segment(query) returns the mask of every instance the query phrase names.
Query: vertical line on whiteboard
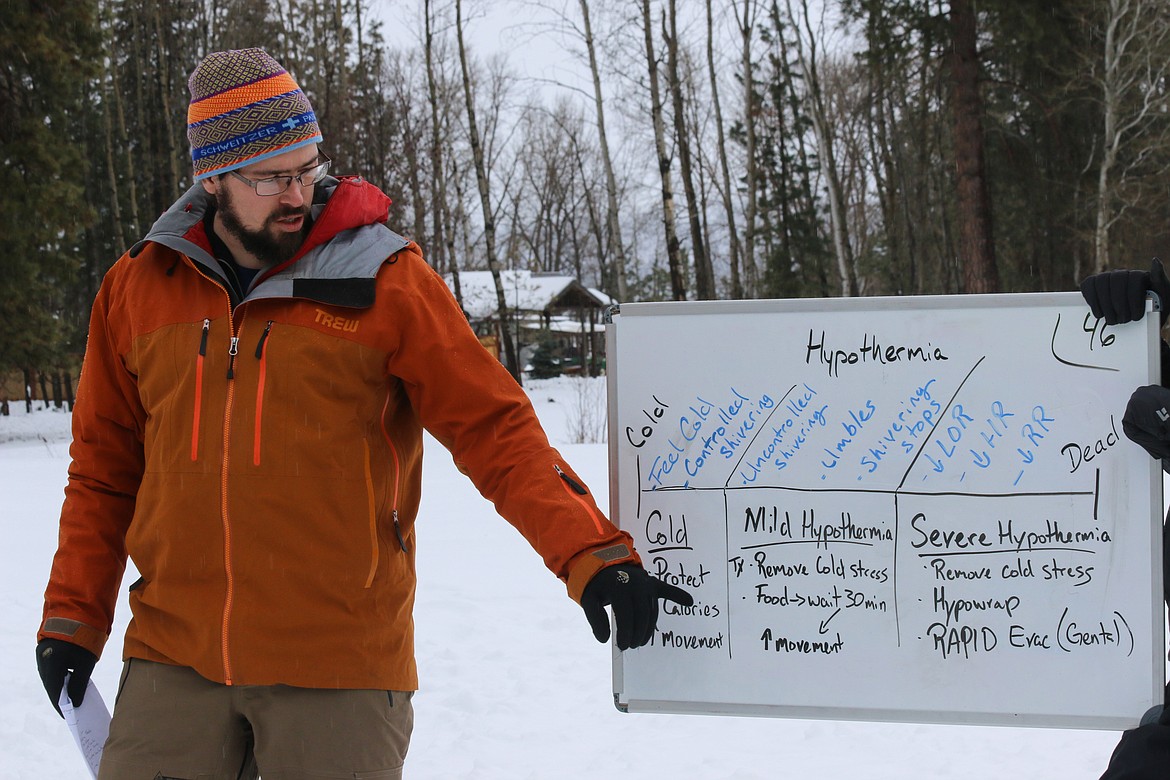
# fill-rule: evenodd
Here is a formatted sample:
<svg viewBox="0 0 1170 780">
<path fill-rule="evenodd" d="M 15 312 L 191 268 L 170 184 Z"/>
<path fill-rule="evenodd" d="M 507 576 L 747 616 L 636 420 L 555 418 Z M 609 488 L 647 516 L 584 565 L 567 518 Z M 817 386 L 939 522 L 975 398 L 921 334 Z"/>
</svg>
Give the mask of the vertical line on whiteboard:
<svg viewBox="0 0 1170 780">
<path fill-rule="evenodd" d="M 1100 482 L 1100 468 L 1097 467 L 1095 475 L 1094 500 L 1093 517 L 1095 523 L 1098 519 L 1099 500 Z"/>
<path fill-rule="evenodd" d="M 636 455 L 636 477 L 637 481 L 636 500 L 636 511 L 635 518 L 639 520 L 641 519 L 641 499 L 642 487 L 641 478 L 640 455 Z"/>
<path fill-rule="evenodd" d="M 895 490 L 894 495 L 894 538 L 892 572 L 893 596 L 896 636 L 896 645 L 901 648 L 901 635 L 898 588 L 898 543 L 900 526 L 899 495 Z"/>
<path fill-rule="evenodd" d="M 728 496 L 728 491 L 725 487 L 722 491 L 724 506 L 725 550 L 725 571 L 726 593 L 727 646 L 729 659 L 733 657 L 731 622 L 731 587 L 730 583 L 731 575 L 731 569 L 729 557 L 730 551 L 730 530 Z"/>
</svg>

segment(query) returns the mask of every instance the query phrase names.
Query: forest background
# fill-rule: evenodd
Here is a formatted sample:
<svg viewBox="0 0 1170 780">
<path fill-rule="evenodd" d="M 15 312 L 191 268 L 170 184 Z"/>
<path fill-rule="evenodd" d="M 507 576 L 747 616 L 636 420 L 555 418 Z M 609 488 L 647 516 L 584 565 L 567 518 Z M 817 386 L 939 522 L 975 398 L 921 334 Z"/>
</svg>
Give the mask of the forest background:
<svg viewBox="0 0 1170 780">
<path fill-rule="evenodd" d="M 1167 245 L 1170 202 L 1170 2 L 1149 0 L 629 0 L 4 0 L 0 34 L 0 374 L 18 372 L 25 384 L 68 383 L 84 349 L 90 305 L 106 270 L 192 182 L 185 123 L 188 73 L 208 51 L 263 46 L 289 69 L 313 101 L 336 173 L 360 173 L 392 196 L 390 227 L 417 241 L 438 271 L 521 269 L 569 274 L 621 301 L 932 294 L 1068 290 L 1090 273 L 1116 267 L 1143 267 Z M 518 70 L 517 59 L 539 48 L 564 60 L 534 77 Z M 511 20 L 504 46 L 483 46 L 489 13 L 498 19 L 502 9 Z"/>
</svg>

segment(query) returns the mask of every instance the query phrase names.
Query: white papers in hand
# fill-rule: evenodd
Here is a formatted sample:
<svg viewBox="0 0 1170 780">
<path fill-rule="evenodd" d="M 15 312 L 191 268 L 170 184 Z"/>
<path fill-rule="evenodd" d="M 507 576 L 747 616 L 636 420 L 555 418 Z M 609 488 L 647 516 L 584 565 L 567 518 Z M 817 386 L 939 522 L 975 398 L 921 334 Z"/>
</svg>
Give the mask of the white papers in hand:
<svg viewBox="0 0 1170 780">
<path fill-rule="evenodd" d="M 65 683 L 59 697 L 59 706 L 72 735 L 82 754 L 93 778 L 97 777 L 104 745 L 108 736 L 111 717 L 107 708 L 93 681 L 89 681 L 81 705 L 75 708 L 66 693 L 70 677 L 66 676 Z"/>
</svg>

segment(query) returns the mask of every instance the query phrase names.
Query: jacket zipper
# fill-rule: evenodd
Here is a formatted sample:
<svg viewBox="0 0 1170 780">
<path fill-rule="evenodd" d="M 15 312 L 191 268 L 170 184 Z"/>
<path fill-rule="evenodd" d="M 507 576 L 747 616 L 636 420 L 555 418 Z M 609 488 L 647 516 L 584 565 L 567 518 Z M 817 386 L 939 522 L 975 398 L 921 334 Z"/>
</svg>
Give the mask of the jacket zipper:
<svg viewBox="0 0 1170 780">
<path fill-rule="evenodd" d="M 259 362 L 257 396 L 256 400 L 254 438 L 253 461 L 253 466 L 259 466 L 261 462 L 261 445 L 262 417 L 266 372 L 266 356 L 265 345 L 274 320 L 268 320 L 258 343 L 255 354 Z"/>
<path fill-rule="evenodd" d="M 231 336 L 229 350 L 229 361 L 226 378 L 229 380 L 234 380 L 234 367 L 235 359 L 238 353 L 238 347 L 239 337 L 235 335 L 233 326 L 233 335 Z"/>
<path fill-rule="evenodd" d="M 386 428 L 386 415 L 390 400 L 390 394 L 388 390 L 385 404 L 380 419 L 380 424 L 383 436 L 392 454 L 394 465 L 394 473 L 392 503 L 392 520 L 396 538 L 402 551 L 409 552 L 409 548 L 406 543 L 400 526 L 397 507 L 401 470 L 401 466 L 398 451 Z"/>
<path fill-rule="evenodd" d="M 371 466 L 371 458 L 369 442 L 363 438 L 364 460 L 364 473 L 367 496 L 368 519 L 371 550 L 370 568 L 364 586 L 367 589 L 371 587 L 377 571 L 379 560 L 379 552 L 377 530 L 377 518 L 376 505 Z"/>
<path fill-rule="evenodd" d="M 209 334 L 210 318 L 204 318 L 201 338 L 196 361 L 196 368 L 194 402 L 192 429 L 191 462 L 197 461 L 198 455 L 199 436 L 202 398 L 203 371 Z"/>
<path fill-rule="evenodd" d="M 228 303 L 228 322 L 230 330 L 229 363 L 227 373 L 228 386 L 225 399 L 223 427 L 223 454 L 221 470 L 221 520 L 224 537 L 224 562 L 226 586 L 221 626 L 221 649 L 224 672 L 224 683 L 229 686 L 233 684 L 229 652 L 229 626 L 234 600 L 234 576 L 231 562 L 232 544 L 228 500 L 228 475 L 230 448 L 231 413 L 234 403 L 234 364 L 238 349 L 239 338 L 234 319 L 234 303 L 229 289 L 221 282 L 201 270 L 193 260 L 187 259 L 197 272 L 217 286 L 223 291 Z M 210 324 L 205 319 L 205 333 Z M 244 322 L 241 316 L 240 330 Z"/>
<path fill-rule="evenodd" d="M 234 575 L 232 567 L 232 542 L 230 518 L 228 502 L 228 480 L 230 453 L 231 417 L 234 404 L 234 363 L 238 348 L 239 338 L 232 313 L 230 294 L 228 294 L 229 310 L 229 325 L 231 329 L 231 335 L 229 351 L 229 365 L 227 374 L 228 386 L 225 400 L 223 430 L 223 452 L 221 478 L 221 515 L 224 537 L 224 561 L 226 580 L 226 589 L 221 629 L 222 642 L 221 646 L 224 668 L 225 685 L 233 685 L 229 651 L 229 629 L 230 619 L 234 604 Z M 244 320 L 241 318 L 240 329 Z"/>
<path fill-rule="evenodd" d="M 596 512 L 583 497 L 588 494 L 585 487 L 564 472 L 558 464 L 554 464 L 554 469 L 559 476 L 566 491 L 571 498 L 581 505 L 593 522 L 599 535 L 604 535 L 603 525 Z"/>
</svg>

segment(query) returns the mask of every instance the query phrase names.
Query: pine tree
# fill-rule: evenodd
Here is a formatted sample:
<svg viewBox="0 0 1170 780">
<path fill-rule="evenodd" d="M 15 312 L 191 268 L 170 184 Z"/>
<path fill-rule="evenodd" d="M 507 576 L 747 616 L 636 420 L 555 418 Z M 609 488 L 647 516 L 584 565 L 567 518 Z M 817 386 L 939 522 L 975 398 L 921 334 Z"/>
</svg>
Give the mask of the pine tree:
<svg viewBox="0 0 1170 780">
<path fill-rule="evenodd" d="M 92 213 L 84 198 L 86 165 L 76 133 L 85 112 L 91 111 L 86 87 L 96 68 L 98 46 L 95 3 L 76 0 L 12 0 L 0 17 L 0 157 L 0 190 L 7 194 L 0 214 L 0 235 L 4 235 L 4 251 L 0 253 L 0 371 L 19 369 L 47 369 L 63 363 L 67 333 L 64 292 L 75 277 L 79 262 L 79 238 Z"/>
</svg>

